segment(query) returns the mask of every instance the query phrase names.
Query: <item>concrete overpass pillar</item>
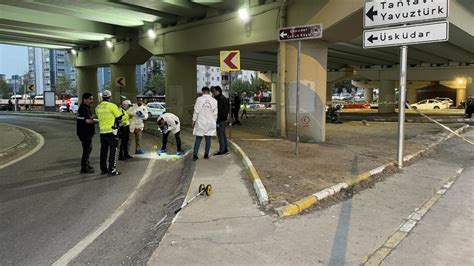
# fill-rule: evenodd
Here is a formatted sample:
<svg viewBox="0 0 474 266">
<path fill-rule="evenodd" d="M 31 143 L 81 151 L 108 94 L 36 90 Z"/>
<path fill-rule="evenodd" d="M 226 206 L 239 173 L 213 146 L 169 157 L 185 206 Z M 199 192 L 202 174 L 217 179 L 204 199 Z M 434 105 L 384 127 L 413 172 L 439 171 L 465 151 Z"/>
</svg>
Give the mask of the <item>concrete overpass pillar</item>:
<svg viewBox="0 0 474 266">
<path fill-rule="evenodd" d="M 374 88 L 365 88 L 364 91 L 365 91 L 364 94 L 365 99 L 368 103 L 372 103 L 373 101 L 373 94 Z"/>
<path fill-rule="evenodd" d="M 77 67 L 77 83 L 79 103 L 82 101 L 82 95 L 87 92 L 92 94 L 95 100 L 93 105 L 91 109 L 94 113 L 95 107 L 99 101 L 97 71 L 97 67 Z"/>
<path fill-rule="evenodd" d="M 332 105 L 333 103 L 332 94 L 332 90 L 334 86 L 334 83 L 328 82 L 326 84 L 326 104 L 328 105 Z"/>
<path fill-rule="evenodd" d="M 456 99 L 455 106 L 459 106 L 461 102 L 465 102 L 467 101 L 466 92 L 466 88 L 457 88 L 456 91 Z"/>
<path fill-rule="evenodd" d="M 165 55 L 166 65 L 166 78 L 165 82 L 166 92 L 166 98 L 167 112 L 173 113 L 179 117 L 183 125 L 190 125 L 192 122 L 192 117 L 194 105 L 197 95 L 196 87 L 197 81 L 197 61 L 196 57 L 187 55 Z"/>
<path fill-rule="evenodd" d="M 121 95 L 132 101 L 132 104 L 136 102 L 137 89 L 136 86 L 136 75 L 135 70 L 136 66 L 134 65 L 111 64 L 111 78 L 112 100 L 115 103 L 120 104 L 122 100 L 120 96 Z M 116 85 L 116 80 L 121 77 L 125 78 L 125 86 L 121 87 Z"/>
<path fill-rule="evenodd" d="M 394 113 L 395 111 L 396 102 L 395 85 L 395 81 L 389 80 L 383 80 L 380 82 L 379 95 L 379 99 L 378 112 L 381 113 Z"/>
<path fill-rule="evenodd" d="M 300 110 L 299 114 L 300 130 L 300 140 L 304 142 L 325 142 L 325 115 L 327 68 L 327 59 L 328 47 L 326 43 L 318 41 L 306 41 L 302 43 L 300 86 Z M 295 43 L 290 43 L 286 45 L 286 75 L 288 100 L 287 107 L 287 123 L 288 135 L 295 140 L 296 107 L 297 56 L 297 48 Z"/>
<path fill-rule="evenodd" d="M 474 97 L 474 82 L 471 77 L 470 79 L 466 81 L 466 91 L 467 97 L 465 98 L 470 97 Z"/>
<path fill-rule="evenodd" d="M 271 109 L 272 111 L 276 111 L 277 109 L 276 101 L 277 89 L 277 83 L 273 82 L 271 82 L 271 104 Z"/>
<path fill-rule="evenodd" d="M 406 98 L 410 104 L 413 104 L 417 102 L 417 89 L 420 87 L 415 85 L 409 84 L 407 84 L 407 91 Z"/>
<path fill-rule="evenodd" d="M 275 134 L 283 138 L 287 138 L 286 117 L 286 46 L 287 46 L 285 42 L 280 42 L 279 46 L 277 61 L 278 65 L 277 75 L 278 73 L 277 93 L 275 98 L 277 107 L 277 117 L 276 130 Z"/>
</svg>

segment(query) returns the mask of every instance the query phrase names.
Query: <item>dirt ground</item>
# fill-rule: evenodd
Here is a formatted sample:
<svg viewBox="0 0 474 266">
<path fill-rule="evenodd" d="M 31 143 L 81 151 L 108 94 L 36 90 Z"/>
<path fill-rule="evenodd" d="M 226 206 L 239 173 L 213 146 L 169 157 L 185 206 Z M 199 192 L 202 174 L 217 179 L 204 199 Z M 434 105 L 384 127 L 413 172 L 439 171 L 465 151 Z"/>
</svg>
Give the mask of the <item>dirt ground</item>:
<svg viewBox="0 0 474 266">
<path fill-rule="evenodd" d="M 388 162 L 396 160 L 398 135 L 396 123 L 371 122 L 367 127 L 360 122 L 350 122 L 342 124 L 327 124 L 326 142 L 313 144 L 301 143 L 299 147 L 299 155 L 295 156 L 295 145 L 294 141 L 271 139 L 271 130 L 274 125 L 274 120 L 270 119 L 250 120 L 244 120 L 242 126 L 233 126 L 232 131 L 232 139 L 240 145 L 252 160 L 269 194 L 270 203 L 275 208 L 295 201 L 345 180 L 360 173 L 373 169 Z M 412 154 L 447 135 L 448 133 L 438 125 L 425 123 L 407 123 L 405 131 L 405 155 Z M 450 124 L 451 129 L 458 129 L 462 124 Z"/>
</svg>

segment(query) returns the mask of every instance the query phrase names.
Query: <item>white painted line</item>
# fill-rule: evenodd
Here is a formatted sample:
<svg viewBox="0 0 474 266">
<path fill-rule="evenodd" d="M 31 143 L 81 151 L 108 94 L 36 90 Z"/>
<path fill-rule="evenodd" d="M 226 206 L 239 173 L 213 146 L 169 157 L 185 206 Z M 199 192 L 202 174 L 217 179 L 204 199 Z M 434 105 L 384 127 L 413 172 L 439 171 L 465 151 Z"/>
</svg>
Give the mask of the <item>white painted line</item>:
<svg viewBox="0 0 474 266">
<path fill-rule="evenodd" d="M 38 151 L 44 146 L 45 142 L 43 136 L 36 132 L 27 128 L 19 126 L 8 124 L 9 125 L 16 127 L 21 128 L 30 132 L 38 138 L 39 142 L 39 144 L 33 149 L 32 150 L 16 159 L 4 164 L 0 165 L 0 170 L 18 162 L 34 154 Z"/>
<path fill-rule="evenodd" d="M 141 188 L 143 186 L 147 183 L 151 176 L 156 160 L 150 160 L 144 174 L 138 185 L 136 186 L 134 190 L 122 204 L 105 221 L 92 232 L 79 242 L 54 263 L 52 265 L 66 265 L 76 258 L 78 256 L 104 232 L 122 215 L 129 206 L 135 202 L 137 195 Z"/>
</svg>

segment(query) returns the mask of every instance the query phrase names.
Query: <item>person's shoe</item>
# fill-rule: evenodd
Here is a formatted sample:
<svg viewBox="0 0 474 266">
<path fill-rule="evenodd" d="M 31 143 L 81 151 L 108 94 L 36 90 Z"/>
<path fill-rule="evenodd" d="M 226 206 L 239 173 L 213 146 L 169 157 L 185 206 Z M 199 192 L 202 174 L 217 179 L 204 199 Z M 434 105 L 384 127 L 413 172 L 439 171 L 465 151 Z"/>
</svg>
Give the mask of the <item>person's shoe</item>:
<svg viewBox="0 0 474 266">
<path fill-rule="evenodd" d="M 205 154 L 204 157 L 204 159 L 209 159 L 209 155 Z"/>
<path fill-rule="evenodd" d="M 219 152 L 221 151 L 214 153 L 214 155 L 219 156 L 220 155 L 224 155 L 228 153 L 229 152 Z"/>
<path fill-rule="evenodd" d="M 182 151 L 177 151 L 176 155 L 178 156 L 182 156 L 186 154 Z"/>
<path fill-rule="evenodd" d="M 83 174 L 89 174 L 94 173 L 94 170 L 92 169 L 87 168 L 85 169 L 81 169 L 80 173 Z"/>
<path fill-rule="evenodd" d="M 198 156 L 194 155 L 193 156 L 192 160 L 195 161 L 199 159 Z"/>
<path fill-rule="evenodd" d="M 94 167 L 93 167 L 89 165 L 87 165 L 87 168 L 90 170 L 94 170 Z"/>
<path fill-rule="evenodd" d="M 142 149 L 138 150 L 134 153 L 137 154 L 145 154 L 144 150 L 140 150 Z"/>
<path fill-rule="evenodd" d="M 107 170 L 103 171 L 105 170 L 101 170 L 101 175 L 109 174 L 108 173 L 108 171 Z"/>
<path fill-rule="evenodd" d="M 157 152 L 160 153 L 167 153 L 167 150 L 165 149 L 161 149 Z"/>
<path fill-rule="evenodd" d="M 127 160 L 123 157 L 119 157 L 119 159 L 117 160 L 123 161 Z"/>
<path fill-rule="evenodd" d="M 133 159 L 133 157 L 129 155 L 127 155 L 126 154 L 125 159 Z"/>
<path fill-rule="evenodd" d="M 109 173 L 108 172 L 109 176 L 117 176 L 121 174 L 117 169 L 115 169 L 111 170 Z"/>
</svg>

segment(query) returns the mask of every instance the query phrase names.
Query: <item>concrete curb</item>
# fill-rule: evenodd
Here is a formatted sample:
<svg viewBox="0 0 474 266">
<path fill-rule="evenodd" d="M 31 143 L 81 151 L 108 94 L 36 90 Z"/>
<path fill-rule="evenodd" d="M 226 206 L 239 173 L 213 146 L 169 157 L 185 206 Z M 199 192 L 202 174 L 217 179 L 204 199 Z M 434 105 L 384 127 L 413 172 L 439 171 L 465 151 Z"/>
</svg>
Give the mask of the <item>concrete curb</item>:
<svg viewBox="0 0 474 266">
<path fill-rule="evenodd" d="M 25 135 L 24 139 L 21 142 L 14 146 L 6 150 L 2 151 L 2 155 L 7 154 L 14 149 L 18 147 L 25 148 L 27 147 L 29 142 L 34 138 L 37 145 L 35 146 L 30 150 L 28 152 L 17 158 L 0 165 L 0 170 L 18 162 L 34 154 L 40 150 L 44 145 L 45 141 L 42 135 L 34 131 L 24 127 L 9 124 L 7 125 L 13 126 L 25 131 L 29 132 L 32 136 L 32 137 Z"/>
<path fill-rule="evenodd" d="M 233 141 L 228 139 L 228 141 L 231 145 L 231 146 L 234 150 L 239 156 L 242 160 L 243 163 L 252 182 L 253 187 L 257 195 L 260 204 L 263 206 L 267 205 L 269 200 L 268 199 L 268 195 L 266 190 L 253 164 L 250 159 L 240 146 L 239 146 L 234 142 Z"/>
<path fill-rule="evenodd" d="M 342 182 L 306 197 L 291 204 L 277 208 L 276 211 L 280 217 L 286 217 L 296 215 L 300 213 L 306 209 L 331 196 L 335 194 L 340 192 L 342 189 L 346 189 L 360 183 L 365 180 L 366 180 L 375 175 L 379 174 L 383 172 L 388 168 L 396 166 L 396 162 L 390 162 L 388 163 L 364 173 L 359 174 L 357 177 L 348 179 L 344 182 Z M 438 145 L 454 136 L 454 133 L 450 133 L 450 134 L 441 140 L 428 146 L 428 147 L 415 153 L 410 155 L 404 156 L 404 162 L 410 161 L 427 152 Z M 470 125 L 466 125 L 454 131 L 459 134 L 464 131 Z"/>
<path fill-rule="evenodd" d="M 348 116 L 346 117 L 341 117 L 340 121 L 344 122 L 359 121 L 365 120 L 369 122 L 398 122 L 398 118 L 375 118 L 371 117 L 363 118 L 358 118 L 356 119 L 352 117 Z M 474 120 L 469 118 L 437 118 L 439 119 L 434 119 L 435 121 L 445 123 L 465 123 L 474 122 Z M 406 122 L 411 123 L 430 123 L 432 122 L 428 119 L 424 118 L 406 118 Z"/>
</svg>

